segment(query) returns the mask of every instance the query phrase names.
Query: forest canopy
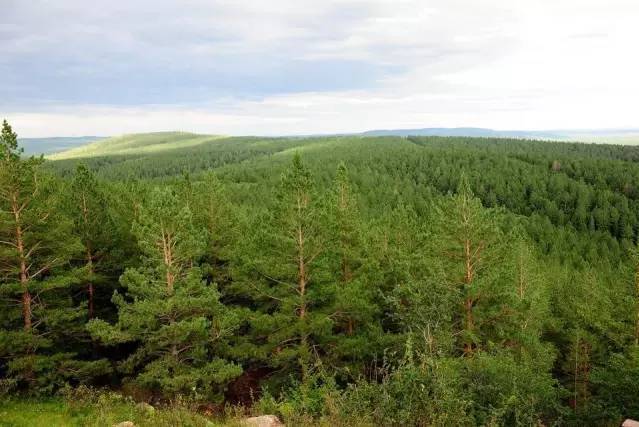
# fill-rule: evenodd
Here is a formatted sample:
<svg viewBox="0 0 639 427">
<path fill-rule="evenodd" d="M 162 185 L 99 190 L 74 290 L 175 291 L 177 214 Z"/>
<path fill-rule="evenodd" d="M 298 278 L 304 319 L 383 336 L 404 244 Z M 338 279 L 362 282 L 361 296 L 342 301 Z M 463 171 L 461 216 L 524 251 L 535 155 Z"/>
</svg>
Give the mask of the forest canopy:
<svg viewBox="0 0 639 427">
<path fill-rule="evenodd" d="M 308 138 L 208 137 L 158 133 L 101 141 L 77 155 L 47 159 L 23 156 L 11 126 L 5 120 L 0 143 L 0 393 L 16 396 L 51 396 L 63 388 L 83 385 L 121 390 L 144 400 L 167 401 L 181 396 L 207 404 L 256 406 L 273 412 L 294 425 L 301 420 L 361 425 L 618 425 L 623 418 L 639 416 L 639 147 L 505 139 L 449 137 L 318 137 Z"/>
</svg>

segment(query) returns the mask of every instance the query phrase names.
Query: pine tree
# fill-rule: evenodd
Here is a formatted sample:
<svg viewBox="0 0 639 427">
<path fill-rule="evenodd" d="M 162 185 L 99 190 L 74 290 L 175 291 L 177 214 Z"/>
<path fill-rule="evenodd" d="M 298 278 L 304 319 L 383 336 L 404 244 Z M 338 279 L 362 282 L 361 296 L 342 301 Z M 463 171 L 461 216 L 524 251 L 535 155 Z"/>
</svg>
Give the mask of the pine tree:
<svg viewBox="0 0 639 427">
<path fill-rule="evenodd" d="M 259 352 L 269 359 L 270 364 L 284 373 L 298 373 L 303 380 L 307 378 L 315 358 L 323 356 L 319 343 L 330 334 L 332 323 L 326 310 L 333 294 L 326 257 L 327 241 L 323 228 L 325 212 L 318 199 L 310 173 L 302 163 L 300 156 L 296 154 L 289 168 L 283 173 L 275 207 L 253 225 L 256 235 L 247 244 L 244 260 L 247 269 L 245 283 L 247 293 L 255 300 L 258 307 L 252 326 L 257 342 L 264 342 Z"/>
<path fill-rule="evenodd" d="M 7 250 L 6 256 L 11 258 L 8 264 L 11 270 L 15 269 L 17 264 L 20 288 L 22 293 L 21 300 L 22 316 L 25 331 L 31 331 L 33 322 L 32 291 L 28 288 L 30 277 L 36 277 L 49 268 L 51 263 L 46 261 L 44 267 L 32 275 L 28 270 L 29 260 L 27 255 L 31 253 L 29 244 L 25 242 L 25 228 L 30 227 L 30 221 L 35 218 L 25 218 L 26 214 L 31 213 L 36 209 L 24 210 L 34 206 L 39 189 L 36 174 L 37 168 L 42 163 L 38 159 L 32 158 L 22 161 L 20 157 L 22 150 L 18 148 L 17 136 L 5 119 L 3 126 L 1 138 L 2 145 L 1 155 L 2 167 L 0 171 L 4 219 L 3 224 L 3 231 L 5 236 L 2 242 Z M 41 245 L 36 241 L 33 245 L 37 247 Z"/>
<path fill-rule="evenodd" d="M 411 342 L 416 353 L 429 356 L 445 356 L 450 354 L 453 346 L 452 338 L 454 334 L 453 321 L 459 290 L 447 283 L 437 237 L 432 234 L 430 217 L 420 218 L 413 209 L 401 204 L 391 211 L 383 232 L 386 237 L 386 249 L 379 252 L 385 256 L 383 268 L 386 280 L 390 282 L 387 286 L 387 298 L 391 305 L 394 320 L 398 325 L 399 331 L 403 332 Z"/>
<path fill-rule="evenodd" d="M 90 376 L 92 371 L 105 371 L 105 362 L 85 363 L 73 360 L 74 354 L 82 328 L 81 320 L 84 310 L 73 306 L 69 287 L 76 282 L 75 273 L 68 265 L 70 259 L 82 249 L 78 240 L 72 237 L 70 221 L 62 215 L 58 183 L 40 172 L 41 159 L 34 158 L 22 159 L 16 135 L 5 120 L 0 143 L 0 279 L 2 296 L 16 302 L 19 310 L 4 310 L 0 316 L 2 323 L 0 334 L 0 357 L 8 359 L 7 368 L 9 376 L 32 391 L 52 390 L 69 378 L 85 378 Z"/>
<path fill-rule="evenodd" d="M 88 304 L 88 315 L 89 319 L 93 318 L 95 313 L 95 287 L 97 283 L 104 283 L 106 278 L 101 274 L 106 257 L 111 249 L 111 245 L 117 241 L 115 228 L 107 205 L 107 201 L 95 176 L 83 165 L 79 165 L 71 182 L 69 194 L 70 204 L 69 210 L 73 219 L 75 233 L 80 239 L 84 247 L 83 265 L 85 276 L 83 282 L 86 289 Z"/>
<path fill-rule="evenodd" d="M 608 276 L 603 268 L 598 270 L 591 268 L 577 269 L 564 267 L 555 279 L 553 294 L 553 310 L 558 322 L 555 341 L 559 348 L 557 366 L 561 369 L 559 378 L 570 393 L 570 405 L 573 410 L 573 415 L 579 419 L 587 417 L 591 408 L 593 391 L 590 377 L 593 370 L 607 367 L 611 356 L 610 351 L 632 342 L 632 318 L 634 313 L 618 309 L 624 306 L 624 294 L 619 290 L 622 286 L 627 290 L 627 283 L 621 284 L 614 275 Z"/>
<path fill-rule="evenodd" d="M 362 240 L 361 231 L 358 221 L 358 215 L 356 205 L 352 195 L 347 169 L 344 163 L 339 164 L 335 181 L 331 203 L 333 212 L 334 228 L 333 235 L 335 254 L 339 268 L 334 274 L 338 278 L 336 315 L 343 324 L 342 328 L 347 335 L 352 336 L 356 325 L 356 317 L 359 311 L 357 306 L 358 292 L 350 292 L 358 286 L 359 270 L 362 266 L 362 256 L 359 252 L 362 248 Z"/>
<path fill-rule="evenodd" d="M 513 292 L 508 300 L 513 310 L 512 321 L 502 332 L 502 338 L 505 345 L 516 348 L 520 356 L 525 357 L 531 362 L 535 362 L 540 366 L 546 364 L 545 368 L 549 368 L 548 364 L 552 363 L 550 346 L 542 343 L 542 336 L 552 322 L 552 317 L 550 303 L 550 285 L 555 267 L 547 265 L 543 268 L 540 261 L 531 244 L 522 237 L 515 234 L 509 236 L 511 243 L 508 256 L 502 261 L 511 271 L 512 288 Z"/>
<path fill-rule="evenodd" d="M 635 419 L 639 418 L 639 402 L 636 398 L 639 393 L 639 346 L 632 344 L 623 353 L 612 354 L 606 361 L 605 365 L 594 368 L 590 376 L 593 385 L 596 391 L 595 399 L 597 400 L 597 421 L 601 424 L 603 419 L 621 419 L 628 418 Z"/>
<path fill-rule="evenodd" d="M 191 207 L 194 217 L 194 222 L 206 230 L 207 234 L 206 248 L 204 258 L 208 268 L 207 274 L 221 286 L 227 285 L 230 280 L 228 266 L 231 255 L 231 243 L 238 238 L 234 210 L 228 199 L 226 189 L 220 181 L 211 171 L 202 176 L 200 180 L 192 184 L 192 196 Z"/>
<path fill-rule="evenodd" d="M 380 319 L 381 314 L 376 300 L 379 294 L 375 281 L 377 271 L 371 257 L 366 256 L 366 237 L 346 167 L 343 162 L 339 164 L 330 197 L 330 216 L 326 221 L 331 225 L 329 250 L 333 265 L 332 276 L 335 282 L 335 299 L 332 316 L 335 323 L 334 335 L 331 340 L 336 347 L 330 352 L 334 357 L 333 363 L 337 365 L 350 365 L 349 369 L 373 359 L 377 351 L 381 351 L 379 344 L 383 337 Z M 334 360 L 339 357 L 343 360 Z"/>
<path fill-rule="evenodd" d="M 133 377 L 134 381 L 144 388 L 159 390 L 168 395 L 197 392 L 201 395 L 217 397 L 224 386 L 242 372 L 240 367 L 217 356 L 217 350 L 234 331 L 238 323 L 238 316 L 220 303 L 218 290 L 214 283 L 206 283 L 196 263 L 205 248 L 205 232 L 194 227 L 191 212 L 170 188 L 156 188 L 145 205 L 141 206 L 139 217 L 133 225 L 133 231 L 143 257 L 141 268 L 128 268 L 120 279 L 127 295 L 114 294 L 113 301 L 118 309 L 118 322 L 113 326 L 99 319 L 90 322 L 89 327 L 93 335 L 107 344 L 137 342 L 140 346 L 120 365 L 123 371 Z"/>
<path fill-rule="evenodd" d="M 508 283 L 498 276 L 504 272 L 500 269 L 500 260 L 505 248 L 502 241 L 503 237 L 497 223 L 500 212 L 483 208 L 480 200 L 473 195 L 466 177 L 462 174 L 457 193 L 446 200 L 439 213 L 439 238 L 438 245 L 443 252 L 449 283 L 459 291 L 461 312 L 458 318 L 459 324 L 459 335 L 465 356 L 470 356 L 486 339 L 485 331 L 508 314 L 508 308 L 501 297 L 508 292 Z"/>
<path fill-rule="evenodd" d="M 356 270 L 361 264 L 360 254 L 357 253 L 361 245 L 361 240 L 356 203 L 353 197 L 347 169 L 345 164 L 341 162 L 338 167 L 334 185 L 334 205 L 336 220 L 336 231 L 338 243 L 337 248 L 337 252 L 340 262 L 340 282 L 345 284 L 351 282 Z M 352 324 L 347 328 L 352 332 Z"/>
</svg>

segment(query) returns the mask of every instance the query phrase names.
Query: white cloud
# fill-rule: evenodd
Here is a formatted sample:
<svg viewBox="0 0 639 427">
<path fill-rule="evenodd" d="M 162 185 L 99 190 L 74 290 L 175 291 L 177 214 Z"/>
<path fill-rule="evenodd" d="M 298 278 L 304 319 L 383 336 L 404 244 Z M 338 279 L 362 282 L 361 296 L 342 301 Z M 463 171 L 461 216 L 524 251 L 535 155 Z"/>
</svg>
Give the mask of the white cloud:
<svg viewBox="0 0 639 427">
<path fill-rule="evenodd" d="M 57 72 L 85 76 L 107 70 L 125 74 L 138 60 L 146 62 L 145 70 L 175 70 L 176 85 L 187 68 L 216 79 L 214 69 L 241 76 L 248 70 L 264 75 L 295 60 L 326 67 L 326 76 L 315 76 L 302 90 L 279 87 L 265 91 L 247 78 L 240 94 L 225 94 L 223 98 L 169 100 L 162 106 L 156 100 L 118 103 L 116 94 L 110 102 L 68 101 L 42 93 L 41 102 L 18 102 L 29 81 L 10 75 L 16 86 L 0 90 L 0 107 L 23 136 L 102 134 L 176 129 L 229 134 L 296 134 L 357 131 L 375 128 L 446 126 L 475 126 L 529 129 L 638 126 L 635 103 L 639 96 L 639 57 L 634 53 L 639 35 L 639 2 L 628 0 L 490 0 L 479 2 L 471 0 L 354 0 L 315 2 L 299 0 L 253 1 L 112 1 L 108 7 L 90 9 L 85 2 L 63 0 L 54 3 L 16 2 L 8 15 L 12 22 L 0 22 L 0 47 L 4 52 L 0 67 L 54 53 L 64 67 Z M 349 80 L 371 80 L 365 86 L 349 89 L 332 89 L 330 81 L 341 81 L 346 75 L 331 75 L 331 70 L 349 71 L 333 65 L 350 61 L 363 64 Z M 280 78 L 304 81 L 304 70 Z M 2 94 L 11 95 L 13 102 L 2 104 Z M 192 91 L 209 82 L 205 80 L 193 83 Z M 171 82 L 160 80 L 158 90 Z M 122 87 L 121 91 L 132 91 L 136 87 Z"/>
</svg>

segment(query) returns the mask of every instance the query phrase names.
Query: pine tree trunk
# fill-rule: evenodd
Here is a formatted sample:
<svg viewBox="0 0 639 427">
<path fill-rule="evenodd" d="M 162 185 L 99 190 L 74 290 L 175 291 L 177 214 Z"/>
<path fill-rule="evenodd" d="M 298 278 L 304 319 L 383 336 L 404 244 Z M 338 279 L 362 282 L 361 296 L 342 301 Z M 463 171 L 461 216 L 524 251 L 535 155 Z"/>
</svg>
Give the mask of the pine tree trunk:
<svg viewBox="0 0 639 427">
<path fill-rule="evenodd" d="M 342 281 L 343 283 L 347 283 L 351 281 L 352 279 L 352 273 L 346 256 L 344 255 L 342 258 L 341 264 L 342 268 L 341 267 L 342 273 Z"/>
<path fill-rule="evenodd" d="M 466 288 L 466 292 L 469 292 L 471 287 L 474 275 L 471 250 L 471 243 L 469 239 L 466 239 L 464 243 L 465 274 L 464 279 L 464 283 Z M 465 329 L 468 335 L 474 330 L 473 306 L 474 302 L 471 296 L 467 296 L 464 302 L 465 318 Z M 469 356 L 473 351 L 473 345 L 469 338 L 467 338 L 464 344 L 464 355 Z"/>
<path fill-rule="evenodd" d="M 21 300 L 23 320 L 23 327 L 24 331 L 30 334 L 33 332 L 32 321 L 32 297 L 28 287 L 29 281 L 27 263 L 25 251 L 23 231 L 20 215 L 21 209 L 18 204 L 17 195 L 13 193 L 11 207 L 15 222 L 15 229 L 16 247 L 18 252 L 20 276 L 20 281 L 22 292 Z M 31 365 L 26 365 L 24 374 L 28 381 L 32 381 L 34 377 L 34 372 Z M 33 355 L 33 348 L 29 345 L 26 349 L 27 355 Z"/>
<path fill-rule="evenodd" d="M 22 227 L 21 225 L 20 210 L 15 192 L 12 196 L 12 202 L 11 204 L 15 222 L 15 229 L 16 247 L 18 252 L 20 273 L 20 281 L 22 292 L 22 307 L 24 330 L 27 331 L 31 331 L 32 327 L 32 309 L 31 305 L 32 299 L 28 287 L 28 274 L 26 262 Z"/>
<path fill-rule="evenodd" d="M 351 316 L 348 317 L 347 328 L 347 335 L 352 336 L 354 332 L 354 322 Z"/>
<path fill-rule="evenodd" d="M 348 261 L 347 257 L 343 254 L 341 263 L 342 269 L 342 284 L 347 285 L 352 279 L 352 273 Z M 352 316 L 347 316 L 347 335 L 352 336 L 354 332 L 354 322 Z M 343 247 L 345 247 L 345 243 L 342 241 Z"/>
<path fill-rule="evenodd" d="M 32 315 L 31 300 L 31 296 L 29 290 L 25 287 L 22 294 L 22 299 L 24 327 L 25 331 L 31 332 L 32 328 Z"/>
<path fill-rule="evenodd" d="M 90 280 L 87 286 L 88 296 L 88 316 L 91 320 L 94 316 L 94 288 L 93 284 Z M 87 245 L 86 258 L 89 275 L 92 277 L 94 272 L 93 261 L 93 257 L 91 246 L 88 242 Z M 89 212 L 87 204 L 85 195 L 82 193 L 82 214 L 85 226 L 88 226 L 89 220 Z"/>
<path fill-rule="evenodd" d="M 172 252 L 173 242 L 170 233 L 166 233 L 163 228 L 162 233 L 162 239 L 164 262 L 166 270 L 166 281 L 168 293 L 171 294 L 173 293 L 174 284 L 175 280 L 175 276 L 172 270 L 174 261 L 173 250 Z"/>
<path fill-rule="evenodd" d="M 299 312 L 299 318 L 304 320 L 306 313 L 306 303 L 305 299 L 306 289 L 307 284 L 306 281 L 306 267 L 304 255 L 304 240 L 303 233 L 301 227 L 298 227 L 298 236 L 297 240 L 298 250 L 298 292 L 300 296 L 301 302 Z"/>
<path fill-rule="evenodd" d="M 584 407 L 589 398 L 589 385 L 591 366 L 590 358 L 591 346 L 586 340 L 579 338 L 575 344 L 575 354 L 573 378 L 574 384 L 573 399 L 571 404 L 576 414 L 580 407 Z"/>
<path fill-rule="evenodd" d="M 526 282 L 524 274 L 524 266 L 523 261 L 521 256 L 519 256 L 518 261 L 518 291 L 519 299 L 522 300 L 524 299 L 524 295 L 526 290 Z"/>
<path fill-rule="evenodd" d="M 303 329 L 300 335 L 300 360 L 302 381 L 305 381 L 307 374 L 307 366 L 308 362 L 307 358 L 309 349 L 308 348 L 308 339 L 304 324 L 307 312 L 306 296 L 307 280 L 307 268 L 305 259 L 304 236 L 301 224 L 297 226 L 297 242 L 296 240 L 298 264 L 298 291 L 300 302 L 298 317 Z M 298 200 L 298 211 L 301 217 L 301 204 Z"/>
<path fill-rule="evenodd" d="M 91 279 L 87 285 L 88 297 L 88 316 L 91 320 L 94 316 L 94 286 Z M 87 250 L 87 261 L 88 271 L 91 278 L 94 272 L 93 261 L 93 257 L 90 247 Z"/>
<path fill-rule="evenodd" d="M 93 283 L 89 282 L 88 285 L 88 295 L 89 299 L 88 304 L 88 315 L 89 319 L 93 319 L 94 315 L 94 288 Z"/>
<path fill-rule="evenodd" d="M 342 282 L 344 284 L 351 282 L 353 274 L 351 270 L 349 261 L 346 252 L 347 243 L 346 234 L 342 223 L 342 228 L 340 231 L 340 238 L 342 250 L 341 264 Z M 348 207 L 347 189 L 345 185 L 340 185 L 339 210 L 343 213 L 345 213 Z M 347 335 L 352 336 L 354 332 L 354 321 L 351 316 L 347 316 Z"/>
</svg>

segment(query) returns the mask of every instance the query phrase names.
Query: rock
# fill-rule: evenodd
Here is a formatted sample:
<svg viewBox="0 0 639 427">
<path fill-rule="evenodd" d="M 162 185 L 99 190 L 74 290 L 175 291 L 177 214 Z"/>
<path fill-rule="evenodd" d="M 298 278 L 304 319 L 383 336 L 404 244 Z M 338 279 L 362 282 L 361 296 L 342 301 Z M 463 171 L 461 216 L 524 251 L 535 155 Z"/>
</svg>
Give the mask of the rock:
<svg viewBox="0 0 639 427">
<path fill-rule="evenodd" d="M 151 405 L 145 402 L 141 402 L 136 405 L 136 409 L 139 411 L 144 413 L 148 415 L 153 415 L 155 411 L 155 408 Z"/>
<path fill-rule="evenodd" d="M 622 423 L 622 427 L 639 427 L 639 422 L 631 419 L 627 419 Z"/>
<path fill-rule="evenodd" d="M 135 424 L 131 421 L 124 421 L 117 424 L 114 424 L 113 427 L 135 427 Z"/>
<path fill-rule="evenodd" d="M 254 427 L 284 427 L 284 424 L 280 421 L 278 417 L 274 415 L 265 415 L 261 416 L 248 418 L 244 420 L 244 425 Z"/>
</svg>

